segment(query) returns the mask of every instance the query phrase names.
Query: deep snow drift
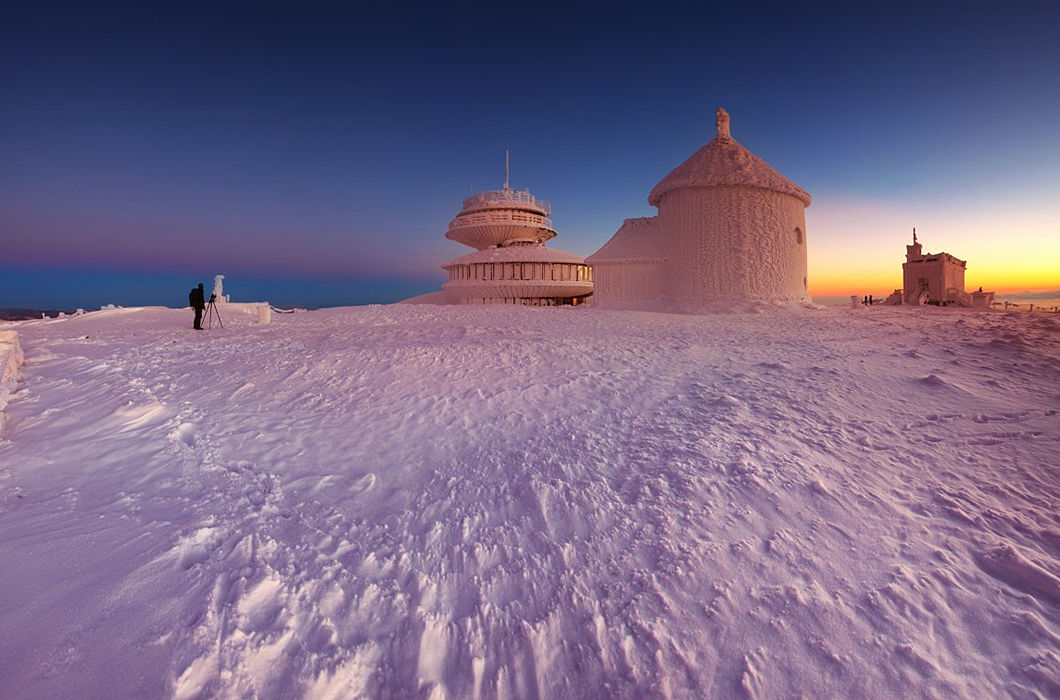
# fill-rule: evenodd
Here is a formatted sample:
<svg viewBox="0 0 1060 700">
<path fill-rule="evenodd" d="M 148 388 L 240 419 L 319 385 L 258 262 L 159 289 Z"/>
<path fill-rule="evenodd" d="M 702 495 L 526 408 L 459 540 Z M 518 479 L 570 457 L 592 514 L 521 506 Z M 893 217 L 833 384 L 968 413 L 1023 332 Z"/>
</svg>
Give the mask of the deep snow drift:
<svg viewBox="0 0 1060 700">
<path fill-rule="evenodd" d="M 27 361 L 0 440 L 0 685 L 5 698 L 86 697 L 667 697 L 1037 697 L 1060 697 L 1060 327 L 1056 316 L 898 307 L 681 316 L 586 309 L 388 306 L 277 315 L 269 326 L 236 312 L 221 331 L 193 332 L 189 310 L 118 310 L 56 320 L 15 323 Z"/>
</svg>

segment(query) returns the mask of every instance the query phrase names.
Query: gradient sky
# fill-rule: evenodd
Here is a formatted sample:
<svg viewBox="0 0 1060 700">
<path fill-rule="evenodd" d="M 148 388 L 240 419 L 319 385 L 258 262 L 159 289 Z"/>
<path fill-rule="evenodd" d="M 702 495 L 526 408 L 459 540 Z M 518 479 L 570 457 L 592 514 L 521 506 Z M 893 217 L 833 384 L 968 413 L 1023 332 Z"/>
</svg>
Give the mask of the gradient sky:
<svg viewBox="0 0 1060 700">
<path fill-rule="evenodd" d="M 504 148 L 512 149 L 512 183 L 552 202 L 557 248 L 588 256 L 628 217 L 652 215 L 646 196 L 658 181 L 714 135 L 714 109 L 721 104 L 732 114 L 732 136 L 814 196 L 807 214 L 812 294 L 885 293 L 902 284 L 900 266 L 913 225 L 928 252 L 946 251 L 968 260 L 967 286 L 1001 290 L 1060 288 L 1060 3 L 1034 3 L 682 3 L 623 5 L 481 4 L 225 3 L 22 4 L 0 12 L 0 307 L 185 303 L 187 288 L 222 271 L 235 299 L 323 305 L 387 300 L 440 287 L 442 263 L 469 250 L 442 237 L 465 195 L 502 184 Z"/>
</svg>

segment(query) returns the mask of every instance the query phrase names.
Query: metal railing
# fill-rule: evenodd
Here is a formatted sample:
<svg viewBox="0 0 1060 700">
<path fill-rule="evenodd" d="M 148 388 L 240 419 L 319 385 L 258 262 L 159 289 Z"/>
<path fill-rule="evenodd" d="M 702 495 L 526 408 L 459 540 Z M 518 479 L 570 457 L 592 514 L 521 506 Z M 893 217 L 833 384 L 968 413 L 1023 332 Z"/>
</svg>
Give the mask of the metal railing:
<svg viewBox="0 0 1060 700">
<path fill-rule="evenodd" d="M 463 208 L 466 209 L 492 205 L 519 204 L 529 205 L 544 211 L 547 215 L 551 213 L 551 207 L 550 202 L 536 199 L 528 190 L 501 189 L 503 190 L 488 191 L 476 194 L 463 200 Z"/>
<path fill-rule="evenodd" d="M 543 216 L 517 211 L 488 211 L 459 215 L 449 223 L 449 230 L 491 224 L 510 224 L 514 223 L 531 225 L 540 228 L 553 230 L 551 220 Z"/>
</svg>

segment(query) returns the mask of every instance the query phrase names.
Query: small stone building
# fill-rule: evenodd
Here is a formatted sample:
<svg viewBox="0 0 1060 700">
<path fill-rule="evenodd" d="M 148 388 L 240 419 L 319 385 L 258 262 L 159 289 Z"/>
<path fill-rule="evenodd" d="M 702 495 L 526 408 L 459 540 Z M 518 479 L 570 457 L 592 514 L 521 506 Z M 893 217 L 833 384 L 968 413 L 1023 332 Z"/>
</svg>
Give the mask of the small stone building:
<svg viewBox="0 0 1060 700">
<path fill-rule="evenodd" d="M 946 253 L 924 254 L 914 228 L 913 233 L 913 243 L 906 246 L 906 262 L 902 264 L 903 274 L 903 301 L 907 304 L 927 303 L 932 304 L 946 304 L 957 291 L 964 293 L 966 262 Z"/>
<path fill-rule="evenodd" d="M 924 253 L 914 227 L 912 244 L 906 246 L 906 262 L 902 264 L 903 278 L 902 302 L 906 304 L 958 305 L 963 306 L 989 307 L 993 301 L 994 293 L 979 291 L 969 293 L 965 291 L 966 262 L 948 253 Z"/>
<path fill-rule="evenodd" d="M 732 138 L 728 113 L 719 108 L 716 113 L 717 136 L 675 169 L 652 190 L 647 201 L 658 209 L 658 216 L 626 220 L 610 241 L 585 260 L 594 267 L 594 302 L 603 307 L 636 307 L 655 300 L 682 309 L 693 309 L 705 303 L 730 300 L 808 301 L 805 208 L 811 201 L 810 196 Z"/>
</svg>

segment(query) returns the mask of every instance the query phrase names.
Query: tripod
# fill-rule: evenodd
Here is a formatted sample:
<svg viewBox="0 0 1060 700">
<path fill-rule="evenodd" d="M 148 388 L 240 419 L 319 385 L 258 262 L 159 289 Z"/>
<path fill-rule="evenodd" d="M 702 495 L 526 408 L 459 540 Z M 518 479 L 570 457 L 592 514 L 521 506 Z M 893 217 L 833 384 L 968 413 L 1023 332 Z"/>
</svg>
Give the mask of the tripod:
<svg viewBox="0 0 1060 700">
<path fill-rule="evenodd" d="M 215 300 L 215 296 L 211 295 L 206 308 L 205 314 L 205 318 L 208 324 L 208 328 L 212 329 L 212 322 L 213 318 L 216 318 L 221 328 L 224 327 L 219 313 L 216 307 Z"/>
</svg>

